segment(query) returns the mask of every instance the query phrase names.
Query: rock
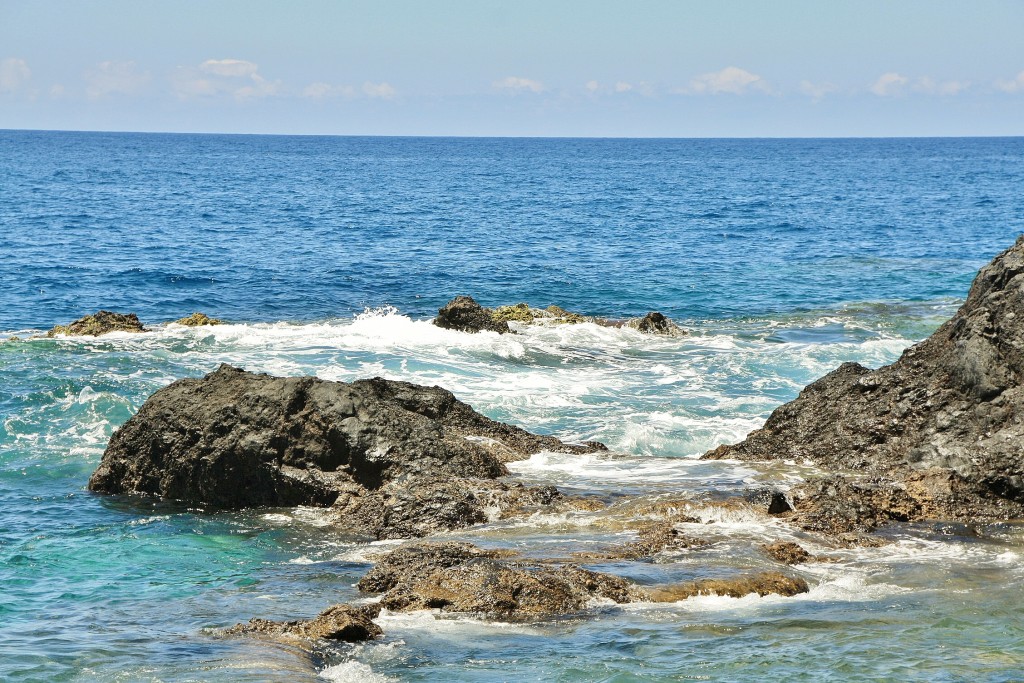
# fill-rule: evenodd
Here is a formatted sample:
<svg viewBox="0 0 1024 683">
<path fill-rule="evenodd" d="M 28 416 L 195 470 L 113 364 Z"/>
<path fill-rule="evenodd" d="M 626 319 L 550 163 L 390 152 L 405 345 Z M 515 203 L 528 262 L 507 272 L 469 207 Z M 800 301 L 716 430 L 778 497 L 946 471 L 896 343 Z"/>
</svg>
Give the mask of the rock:
<svg viewBox="0 0 1024 683">
<path fill-rule="evenodd" d="M 203 378 L 180 380 L 154 393 L 131 419 L 114 433 L 88 488 L 103 493 L 142 493 L 220 508 L 259 506 L 335 505 L 342 523 L 381 538 L 415 536 L 484 522 L 489 514 L 508 513 L 562 501 L 561 494 L 549 487 L 533 488 L 493 481 L 508 472 L 503 463 L 547 449 L 583 453 L 605 448 L 599 444 L 572 445 L 485 418 L 444 389 L 379 379 L 340 383 L 310 377 L 278 378 L 224 366 Z"/>
<path fill-rule="evenodd" d="M 593 560 L 616 559 L 629 559 L 636 560 L 649 558 L 663 551 L 684 550 L 704 547 L 709 544 L 702 539 L 693 538 L 680 533 L 671 522 L 658 522 L 642 526 L 638 531 L 638 540 L 617 548 L 602 552 L 585 552 L 573 553 L 576 558 Z"/>
<path fill-rule="evenodd" d="M 765 544 L 760 547 L 766 555 L 779 562 L 789 565 L 804 563 L 812 560 L 813 556 L 798 544 L 793 542 L 778 541 L 770 544 Z"/>
<path fill-rule="evenodd" d="M 490 313 L 493 320 L 498 323 L 517 322 L 528 324 L 533 322 L 539 318 L 547 318 L 543 311 L 532 309 L 525 302 L 513 305 L 505 306 L 499 306 Z"/>
<path fill-rule="evenodd" d="M 109 311 L 101 310 L 94 314 L 85 316 L 66 325 L 57 325 L 47 333 L 48 338 L 58 335 L 97 336 L 118 331 L 138 333 L 147 331 L 134 313 L 124 314 Z"/>
<path fill-rule="evenodd" d="M 291 642 L 303 643 L 318 639 L 348 642 L 363 642 L 383 635 L 382 629 L 372 621 L 379 613 L 380 605 L 370 605 L 363 607 L 354 607 L 347 605 L 334 605 L 312 619 L 280 622 L 257 618 L 251 619 L 248 623 L 236 625 L 223 631 L 223 635 L 258 635 Z"/>
<path fill-rule="evenodd" d="M 622 578 L 587 570 L 571 564 L 552 568 L 535 564 L 499 559 L 497 553 L 486 551 L 467 543 L 449 542 L 405 546 L 385 555 L 358 584 L 361 591 L 381 593 L 380 606 L 393 611 L 410 611 L 422 609 L 438 609 L 445 612 L 475 613 L 507 617 L 540 617 L 574 613 L 583 610 L 596 598 L 621 603 L 630 602 L 642 597 L 642 591 Z"/>
<path fill-rule="evenodd" d="M 191 315 L 174 321 L 175 324 L 191 327 L 201 326 L 216 325 L 224 324 L 223 320 L 212 318 L 201 312 L 195 312 Z"/>
<path fill-rule="evenodd" d="M 649 589 L 650 598 L 656 602 L 673 602 L 701 595 L 715 595 L 739 598 L 749 594 L 765 595 L 776 594 L 788 597 L 810 591 L 806 581 L 799 577 L 790 577 L 777 572 L 766 572 L 755 575 L 724 579 L 707 579 L 676 585 Z"/>
<path fill-rule="evenodd" d="M 746 495 L 746 500 L 756 508 L 761 509 L 771 515 L 777 515 L 791 510 L 792 508 L 785 492 L 774 487 L 761 487 L 750 491 Z"/>
<path fill-rule="evenodd" d="M 683 329 L 659 312 L 653 311 L 641 318 L 635 318 L 627 320 L 623 325 L 647 334 L 653 334 L 677 337 L 688 335 L 687 331 Z"/>
<path fill-rule="evenodd" d="M 1024 461 L 1020 447 L 1024 434 L 1024 341 L 1024 236 L 979 272 L 962 307 L 928 339 L 907 349 L 897 362 L 873 371 L 849 362 L 806 387 L 795 400 L 776 409 L 763 426 L 737 445 L 719 447 L 703 457 L 749 460 L 806 459 L 838 476 L 805 486 L 797 513 L 812 528 L 870 528 L 887 519 L 941 519 L 977 521 L 1024 516 Z"/>
<path fill-rule="evenodd" d="M 508 333 L 510 330 L 506 321 L 497 321 L 492 316 L 492 311 L 481 306 L 470 296 L 457 296 L 440 309 L 433 323 L 439 327 L 460 331 L 474 333 L 482 331 L 491 331 L 499 333 Z"/>
</svg>

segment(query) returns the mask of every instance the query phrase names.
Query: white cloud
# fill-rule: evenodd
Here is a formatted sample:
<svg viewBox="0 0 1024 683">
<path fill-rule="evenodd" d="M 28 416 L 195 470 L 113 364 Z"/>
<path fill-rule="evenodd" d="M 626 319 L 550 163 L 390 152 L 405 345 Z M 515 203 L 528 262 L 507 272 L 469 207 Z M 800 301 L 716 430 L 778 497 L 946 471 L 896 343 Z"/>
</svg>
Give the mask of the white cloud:
<svg viewBox="0 0 1024 683">
<path fill-rule="evenodd" d="M 590 92 L 593 93 L 599 90 L 600 86 L 599 82 L 595 80 L 590 80 L 585 84 L 585 88 Z"/>
<path fill-rule="evenodd" d="M 620 93 L 624 93 L 633 90 L 632 84 L 625 82 L 620 81 L 615 84 L 614 88 L 615 92 Z"/>
<path fill-rule="evenodd" d="M 0 61 L 0 93 L 5 92 L 13 92 L 17 90 L 31 78 L 31 72 L 25 60 L 17 58 L 6 58 Z"/>
<path fill-rule="evenodd" d="M 760 76 L 734 66 L 729 66 L 719 71 L 700 75 L 690 81 L 689 88 L 679 92 L 691 94 L 711 94 L 728 93 L 740 95 L 752 89 L 764 92 L 770 92 L 768 85 Z"/>
<path fill-rule="evenodd" d="M 322 99 L 338 97 L 350 98 L 355 96 L 356 92 L 352 86 L 346 85 L 334 85 L 323 82 L 315 82 L 305 87 L 302 92 L 302 96 L 309 99 Z"/>
<path fill-rule="evenodd" d="M 910 79 L 895 72 L 889 72 L 880 76 L 869 88 L 871 92 L 878 96 L 895 96 L 901 94 L 904 88 L 909 82 Z"/>
<path fill-rule="evenodd" d="M 58 99 L 64 96 L 66 92 L 66 87 L 62 84 L 58 83 L 50 86 L 49 93 L 50 97 L 54 99 Z"/>
<path fill-rule="evenodd" d="M 963 81 L 937 81 L 927 76 L 916 79 L 911 88 L 917 92 L 929 94 L 935 94 L 949 96 L 956 95 L 970 87 L 970 83 Z"/>
<path fill-rule="evenodd" d="M 228 94 L 238 100 L 249 100 L 279 95 L 282 87 L 281 81 L 268 81 L 258 71 L 258 65 L 249 61 L 234 59 L 211 60 L 203 61 L 198 67 L 179 67 L 172 79 L 174 88 L 180 99 L 187 99 L 197 97 L 211 97 Z"/>
<path fill-rule="evenodd" d="M 807 96 L 811 97 L 812 101 L 817 102 L 821 100 L 827 95 L 837 91 L 838 87 L 831 83 L 826 82 L 822 83 L 814 83 L 806 80 L 802 80 L 799 85 L 800 92 Z"/>
<path fill-rule="evenodd" d="M 541 82 L 527 78 L 513 76 L 509 76 L 492 84 L 495 88 L 511 92 L 527 92 L 540 93 L 545 89 Z"/>
<path fill-rule="evenodd" d="M 86 85 L 86 94 L 89 99 L 100 99 L 112 94 L 130 94 L 136 92 L 150 81 L 151 76 L 148 71 L 139 71 L 134 62 L 105 61 L 85 73 L 84 78 Z"/>
<path fill-rule="evenodd" d="M 1015 78 L 1009 81 L 1000 80 L 995 83 L 996 87 L 1000 90 L 1007 93 L 1024 92 L 1024 71 L 1022 71 L 1017 74 Z"/>
<path fill-rule="evenodd" d="M 397 94 L 396 89 L 387 82 L 383 82 L 376 84 L 369 82 L 365 82 L 362 87 L 362 91 L 367 97 L 383 99 L 393 99 Z"/>
<path fill-rule="evenodd" d="M 218 76 L 231 77 L 243 77 L 256 75 L 258 71 L 258 65 L 245 60 L 229 59 L 215 60 L 211 59 L 203 62 L 199 67 L 200 71 Z"/>
</svg>

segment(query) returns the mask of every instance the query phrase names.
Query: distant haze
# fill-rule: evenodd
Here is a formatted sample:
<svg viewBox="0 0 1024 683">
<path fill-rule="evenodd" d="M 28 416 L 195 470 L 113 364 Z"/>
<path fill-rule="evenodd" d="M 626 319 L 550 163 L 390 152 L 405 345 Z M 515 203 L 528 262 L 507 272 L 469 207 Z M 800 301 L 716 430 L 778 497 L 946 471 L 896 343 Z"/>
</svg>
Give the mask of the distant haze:
<svg viewBox="0 0 1024 683">
<path fill-rule="evenodd" d="M 0 0 L 0 128 L 313 134 L 688 137 L 1023 135 L 1024 127 L 1024 3 L 1016 0 L 811 2 L 553 1 L 293 1 L 72 2 Z"/>
</svg>

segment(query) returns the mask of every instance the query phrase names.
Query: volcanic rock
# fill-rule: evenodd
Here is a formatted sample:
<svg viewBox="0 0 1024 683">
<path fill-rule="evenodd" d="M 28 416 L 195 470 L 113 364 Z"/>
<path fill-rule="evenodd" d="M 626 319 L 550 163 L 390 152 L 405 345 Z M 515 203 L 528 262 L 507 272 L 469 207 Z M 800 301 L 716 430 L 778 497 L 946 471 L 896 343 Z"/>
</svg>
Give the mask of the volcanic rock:
<svg viewBox="0 0 1024 683">
<path fill-rule="evenodd" d="M 478 613 L 507 617 L 534 617 L 567 614 L 584 610 L 593 599 L 607 599 L 619 604 L 643 598 L 643 592 L 622 578 L 592 571 L 571 564 L 552 568 L 530 563 L 499 559 L 499 555 L 462 542 L 408 545 L 385 555 L 358 584 L 361 591 L 382 593 L 379 605 L 393 611 L 410 611 L 422 609 L 438 609 L 445 612 Z"/>
<path fill-rule="evenodd" d="M 787 597 L 808 592 L 809 587 L 806 581 L 799 577 L 792 577 L 776 572 L 765 572 L 756 575 L 717 579 L 706 579 L 648 590 L 651 598 L 654 602 L 673 602 L 701 595 L 714 595 L 739 598 L 749 594 L 765 595 L 776 594 Z"/>
<path fill-rule="evenodd" d="M 100 310 L 96 314 L 87 315 L 66 325 L 58 325 L 48 331 L 47 336 L 66 335 L 98 336 L 112 332 L 120 331 L 137 333 L 147 331 L 135 313 L 123 314 L 104 310 Z"/>
<path fill-rule="evenodd" d="M 154 393 L 128 422 L 114 433 L 88 488 L 103 493 L 142 493 L 221 508 L 257 506 L 333 505 L 354 528 L 382 537 L 417 535 L 482 522 L 489 508 L 515 510 L 560 499 L 558 492 L 548 488 L 536 490 L 492 480 L 508 473 L 503 463 L 547 449 L 581 453 L 604 449 L 599 443 L 572 445 L 485 418 L 444 389 L 376 378 L 349 383 L 331 382 L 311 377 L 277 378 L 224 365 L 204 378 L 180 380 Z"/>
<path fill-rule="evenodd" d="M 175 324 L 191 327 L 217 325 L 223 324 L 223 320 L 212 318 L 201 312 L 195 312 L 190 315 L 174 321 Z"/>
<path fill-rule="evenodd" d="M 383 632 L 381 628 L 371 620 L 379 614 L 380 605 L 370 605 L 363 607 L 354 607 L 347 605 L 334 605 L 312 619 L 280 622 L 257 618 L 251 619 L 248 623 L 236 625 L 223 631 L 224 635 L 258 635 L 291 642 L 304 643 L 311 640 L 320 639 L 348 642 L 361 642 L 381 636 Z"/>
<path fill-rule="evenodd" d="M 510 332 L 507 322 L 503 320 L 495 320 L 490 309 L 484 308 L 471 297 L 467 296 L 457 296 L 440 309 L 433 322 L 438 327 L 460 331 L 474 333 L 482 331 L 491 331 L 499 333 L 506 333 Z"/>
<path fill-rule="evenodd" d="M 797 543 L 784 541 L 777 541 L 777 542 L 762 545 L 761 548 L 765 554 L 779 562 L 789 565 L 804 563 L 813 559 L 812 555 Z"/>
<path fill-rule="evenodd" d="M 870 528 L 887 519 L 937 518 L 970 521 L 1024 516 L 1024 459 L 1020 446 L 1024 437 L 1024 236 L 979 272 L 962 307 L 928 339 L 907 349 L 897 362 L 874 371 L 849 362 L 806 387 L 795 400 L 776 409 L 763 426 L 737 445 L 719 447 L 703 457 L 747 460 L 806 459 L 839 476 L 804 485 L 795 515 L 811 528 Z"/>
<path fill-rule="evenodd" d="M 670 336 L 686 336 L 688 333 L 665 316 L 659 312 L 653 311 L 641 318 L 634 318 L 626 321 L 623 325 L 637 330 L 643 333 Z"/>
</svg>

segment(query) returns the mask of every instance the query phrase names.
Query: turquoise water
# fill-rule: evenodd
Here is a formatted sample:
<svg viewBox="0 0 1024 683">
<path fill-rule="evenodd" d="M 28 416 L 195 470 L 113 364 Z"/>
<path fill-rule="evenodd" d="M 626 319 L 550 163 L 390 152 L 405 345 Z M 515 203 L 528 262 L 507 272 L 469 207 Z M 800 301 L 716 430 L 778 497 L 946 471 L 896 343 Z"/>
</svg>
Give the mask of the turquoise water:
<svg viewBox="0 0 1024 683">
<path fill-rule="evenodd" d="M 803 470 L 695 461 L 704 450 L 739 439 L 808 382 L 848 359 L 875 366 L 888 362 L 954 312 L 976 270 L 1024 229 L 1024 140 L 499 140 L 252 137 L 0 132 L 0 333 L 24 338 L 0 343 L 0 679 L 16 681 L 737 680 L 1024 681 L 1023 528 L 928 525 L 891 529 L 891 546 L 840 550 L 771 521 L 703 508 L 702 524 L 679 527 L 712 542 L 707 548 L 660 556 L 653 562 L 592 565 L 649 584 L 774 566 L 755 550 L 764 540 L 793 539 L 836 561 L 794 568 L 813 588 L 798 598 L 701 598 L 669 605 L 599 606 L 588 617 L 512 625 L 424 613 L 381 617 L 387 636 L 372 644 L 326 648 L 312 655 L 260 641 L 215 638 L 214 629 L 253 617 L 305 618 L 336 602 L 361 599 L 353 586 L 380 547 L 332 527 L 313 509 L 212 512 L 152 501 L 94 496 L 84 489 L 110 435 L 153 391 L 180 377 L 202 375 L 224 362 L 283 375 L 313 374 L 338 381 L 377 375 L 445 386 L 489 416 L 569 439 L 601 439 L 614 451 L 606 456 L 539 455 L 514 467 L 516 478 L 604 496 L 613 505 L 605 512 L 542 517 L 469 529 L 453 536 L 546 558 L 632 538 L 623 528 L 638 498 L 721 496 L 758 482 L 794 482 Z M 524 329 L 518 336 L 465 335 L 431 327 L 428 315 L 458 292 L 491 305 L 525 300 L 619 318 L 661 309 L 693 332 L 687 339 L 664 339 L 593 326 Z M 157 330 L 148 336 L 40 339 L 25 337 L 100 308 L 135 311 Z M 197 309 L 230 319 L 230 326 L 190 329 L 159 324 Z"/>
</svg>

